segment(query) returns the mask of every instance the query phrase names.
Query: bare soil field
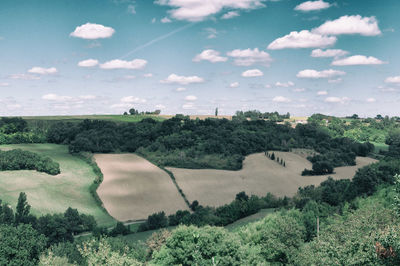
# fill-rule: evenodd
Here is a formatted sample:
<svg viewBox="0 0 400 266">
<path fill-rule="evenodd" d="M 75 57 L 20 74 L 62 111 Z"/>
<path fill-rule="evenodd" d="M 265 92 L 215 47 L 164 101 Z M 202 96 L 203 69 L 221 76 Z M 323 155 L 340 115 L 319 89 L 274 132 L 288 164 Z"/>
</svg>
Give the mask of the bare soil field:
<svg viewBox="0 0 400 266">
<path fill-rule="evenodd" d="M 363 157 L 357 157 L 357 165 L 353 166 L 341 167 L 335 168 L 335 174 L 324 176 L 301 176 L 301 172 L 306 168 L 311 169 L 312 165 L 305 157 L 300 154 L 289 152 L 275 152 L 275 156 L 283 159 L 286 163 L 286 168 L 276 162 L 271 160 L 262 153 L 254 154 L 247 156 L 241 170 L 235 171 L 204 169 L 192 169 L 168 168 L 174 175 L 178 184 L 183 191 L 190 202 L 198 200 L 201 205 L 218 206 L 231 202 L 239 191 L 244 191 L 249 195 L 253 194 L 263 196 L 270 192 L 277 196 L 291 196 L 295 194 L 299 187 L 310 185 L 318 185 L 330 176 L 335 179 L 349 179 L 353 177 L 357 169 L 376 161 L 374 159 Z"/>
<path fill-rule="evenodd" d="M 104 176 L 104 180 L 97 190 L 98 194 L 109 214 L 118 220 L 123 221 L 144 219 L 156 212 L 164 211 L 167 215 L 174 213 L 178 210 L 182 210 L 187 209 L 187 206 L 167 173 L 143 158 L 134 154 L 96 154 L 94 157 Z"/>
</svg>

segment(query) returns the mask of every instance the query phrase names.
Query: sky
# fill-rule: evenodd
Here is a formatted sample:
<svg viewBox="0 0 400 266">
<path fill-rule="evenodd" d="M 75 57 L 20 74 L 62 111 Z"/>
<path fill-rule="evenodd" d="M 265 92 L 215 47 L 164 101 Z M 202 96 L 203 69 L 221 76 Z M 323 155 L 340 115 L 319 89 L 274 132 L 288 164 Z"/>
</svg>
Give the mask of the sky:
<svg viewBox="0 0 400 266">
<path fill-rule="evenodd" d="M 265 112 L 277 111 L 302 116 L 318 113 L 342 116 L 356 113 L 362 116 L 399 115 L 400 91 L 400 20 L 398 16 L 400 0 L 319 0 L 313 1 L 293 0 L 57 0 L 0 0 L 0 116 L 41 115 L 120 114 L 133 107 L 141 111 L 161 110 L 163 114 L 213 114 L 216 107 L 220 114 L 232 115 L 238 110 L 259 110 Z"/>
</svg>

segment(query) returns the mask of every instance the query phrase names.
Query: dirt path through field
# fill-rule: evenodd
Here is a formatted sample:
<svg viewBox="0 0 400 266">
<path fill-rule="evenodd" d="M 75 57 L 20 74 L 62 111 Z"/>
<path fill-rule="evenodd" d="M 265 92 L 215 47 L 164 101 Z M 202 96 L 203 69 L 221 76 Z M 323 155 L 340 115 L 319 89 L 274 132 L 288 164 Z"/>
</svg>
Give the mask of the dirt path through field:
<svg viewBox="0 0 400 266">
<path fill-rule="evenodd" d="M 335 174 L 324 176 L 301 176 L 301 172 L 306 168 L 311 169 L 312 165 L 304 156 L 289 152 L 275 152 L 275 156 L 285 159 L 286 164 L 286 168 L 276 162 L 271 160 L 262 153 L 247 156 L 243 165 L 243 169 L 236 171 L 228 171 L 224 170 L 168 168 L 174 175 L 178 184 L 185 194 L 189 201 L 198 200 L 202 205 L 219 206 L 231 202 L 239 191 L 244 191 L 249 195 L 253 194 L 263 196 L 270 192 L 277 196 L 291 196 L 295 194 L 299 187 L 310 185 L 318 185 L 330 176 L 336 179 L 352 178 L 358 168 L 369 164 L 376 161 L 374 159 L 362 157 L 357 158 L 357 166 L 352 166 L 335 168 Z"/>
<path fill-rule="evenodd" d="M 164 211 L 167 215 L 174 213 L 178 210 L 182 210 L 187 209 L 187 206 L 167 173 L 143 158 L 134 154 L 96 154 L 94 157 L 104 176 L 104 179 L 97 191 L 98 194 L 109 214 L 118 220 L 122 221 L 144 219 L 156 212 Z"/>
</svg>

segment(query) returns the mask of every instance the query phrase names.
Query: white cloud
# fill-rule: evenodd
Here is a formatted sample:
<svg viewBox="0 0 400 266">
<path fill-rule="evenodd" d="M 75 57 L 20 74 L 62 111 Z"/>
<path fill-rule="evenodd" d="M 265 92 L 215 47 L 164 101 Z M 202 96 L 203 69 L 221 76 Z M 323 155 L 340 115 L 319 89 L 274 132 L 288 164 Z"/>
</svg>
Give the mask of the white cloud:
<svg viewBox="0 0 400 266">
<path fill-rule="evenodd" d="M 278 87 L 290 87 L 295 85 L 294 83 L 290 81 L 286 82 L 279 82 L 279 81 L 275 83 L 275 86 Z"/>
<path fill-rule="evenodd" d="M 193 22 L 202 21 L 212 15 L 218 14 L 220 12 L 225 9 L 230 9 L 231 11 L 238 10 L 248 10 L 262 7 L 266 6 L 262 3 L 266 0 L 206 0 L 208 1 L 200 0 L 192 0 L 188 1 L 182 0 L 158 0 L 154 2 L 160 5 L 166 5 L 172 7 L 172 10 L 169 11 L 170 16 L 176 19 L 181 20 L 185 20 Z"/>
<path fill-rule="evenodd" d="M 400 84 L 400 76 L 392 76 L 394 77 L 389 77 L 385 79 L 385 83 L 396 83 Z"/>
<path fill-rule="evenodd" d="M 238 66 L 250 66 L 255 64 L 259 64 L 267 66 L 269 66 L 272 61 L 272 59 L 268 53 L 264 51 L 259 51 L 259 49 L 258 48 L 252 49 L 248 48 L 243 50 L 237 49 L 231 51 L 227 53 L 227 55 L 234 58 L 234 64 Z"/>
<path fill-rule="evenodd" d="M 331 69 L 327 70 L 319 71 L 310 69 L 306 69 L 306 70 L 299 71 L 297 75 L 295 75 L 299 78 L 311 78 L 315 79 L 324 78 L 329 78 L 337 76 L 345 75 L 346 73 L 342 71 L 334 70 Z"/>
<path fill-rule="evenodd" d="M 320 49 L 316 49 L 312 51 L 311 54 L 312 57 L 339 57 L 347 55 L 349 52 L 339 49 L 328 49 L 324 50 Z"/>
<path fill-rule="evenodd" d="M 153 77 L 153 74 L 151 73 L 147 73 L 143 75 L 145 78 L 149 78 Z"/>
<path fill-rule="evenodd" d="M 57 73 L 57 69 L 55 67 L 47 68 L 38 67 L 34 67 L 30 69 L 29 68 L 28 72 L 34 74 L 40 74 L 42 75 L 53 74 Z"/>
<path fill-rule="evenodd" d="M 134 5 L 130 4 L 129 6 L 128 4 L 128 13 L 132 14 L 136 14 L 136 7 Z"/>
<path fill-rule="evenodd" d="M 86 60 L 80 61 L 78 64 L 78 66 L 83 67 L 93 67 L 98 65 L 99 61 L 95 59 L 88 59 Z"/>
<path fill-rule="evenodd" d="M 146 99 L 139 98 L 139 97 L 130 96 L 126 96 L 120 99 L 121 103 L 134 103 L 138 104 L 141 103 L 145 103 L 146 101 Z"/>
<path fill-rule="evenodd" d="M 359 15 L 355 15 L 351 16 L 343 16 L 335 20 L 326 22 L 317 28 L 312 30 L 313 32 L 325 35 L 331 35 L 352 34 L 359 34 L 365 36 L 375 36 L 381 34 L 381 32 L 378 26 L 378 23 L 375 17 L 362 17 Z"/>
<path fill-rule="evenodd" d="M 161 104 L 158 104 L 154 106 L 156 107 L 154 108 L 159 109 L 164 109 L 167 107 Z"/>
<path fill-rule="evenodd" d="M 122 109 L 131 108 L 132 106 L 132 104 L 130 103 L 116 103 L 118 104 L 114 104 L 110 106 L 110 108 L 115 109 Z"/>
<path fill-rule="evenodd" d="M 386 63 L 374 57 L 370 56 L 359 55 L 355 55 L 345 58 L 341 59 L 337 59 L 332 62 L 332 65 L 338 66 L 355 65 L 377 65 L 384 64 Z"/>
<path fill-rule="evenodd" d="M 196 109 L 195 105 L 193 104 L 195 103 L 186 103 L 182 105 L 182 108 L 187 110 L 191 110 Z"/>
<path fill-rule="evenodd" d="M 312 48 L 325 47 L 330 46 L 336 43 L 337 39 L 335 36 L 324 36 L 319 34 L 313 33 L 307 30 L 303 30 L 299 32 L 294 31 L 289 34 L 275 40 L 268 45 L 268 49 L 275 50 L 279 49 L 292 48 Z"/>
<path fill-rule="evenodd" d="M 225 19 L 229 19 L 239 16 L 239 12 L 235 11 L 230 11 L 226 13 L 220 18 Z"/>
<path fill-rule="evenodd" d="M 341 78 L 338 78 L 334 79 L 330 79 L 329 78 L 328 83 L 339 83 L 343 81 L 343 79 Z"/>
<path fill-rule="evenodd" d="M 82 95 L 78 97 L 81 99 L 86 100 L 93 100 L 97 98 L 95 95 Z"/>
<path fill-rule="evenodd" d="M 219 62 L 225 62 L 229 59 L 226 57 L 222 57 L 219 52 L 211 49 L 209 49 L 202 51 L 200 54 L 196 55 L 193 59 L 194 62 L 207 61 L 214 63 Z"/>
<path fill-rule="evenodd" d="M 108 38 L 110 37 L 114 34 L 115 30 L 113 28 L 104 26 L 100 24 L 86 23 L 86 24 L 76 27 L 76 29 L 69 35 L 71 36 L 86 39 L 91 39 Z"/>
<path fill-rule="evenodd" d="M 217 37 L 218 33 L 218 31 L 214 28 L 206 28 L 204 29 L 207 34 L 207 39 L 213 39 Z"/>
<path fill-rule="evenodd" d="M 27 80 L 38 80 L 41 78 L 39 77 L 34 75 L 28 74 L 13 74 L 9 76 L 10 79 L 14 79 Z"/>
<path fill-rule="evenodd" d="M 292 90 L 294 91 L 292 92 L 303 92 L 307 89 L 303 88 L 296 88 Z"/>
<path fill-rule="evenodd" d="M 253 69 L 245 71 L 242 73 L 242 77 L 256 77 L 263 76 L 263 72 L 258 69 Z"/>
<path fill-rule="evenodd" d="M 73 99 L 72 97 L 68 96 L 63 96 L 55 94 L 47 94 L 42 96 L 42 99 L 50 101 L 68 101 Z"/>
<path fill-rule="evenodd" d="M 189 95 L 185 97 L 185 100 L 188 101 L 196 101 L 197 99 L 197 97 L 193 95 Z"/>
<path fill-rule="evenodd" d="M 186 91 L 186 88 L 182 87 L 180 87 L 176 88 L 177 93 L 178 92 L 181 92 Z"/>
<path fill-rule="evenodd" d="M 329 93 L 326 91 L 319 91 L 318 90 L 317 95 L 322 96 L 322 95 L 326 95 Z"/>
<path fill-rule="evenodd" d="M 156 18 L 152 18 L 151 22 L 153 25 L 156 21 Z"/>
<path fill-rule="evenodd" d="M 322 0 L 317 0 L 319 1 L 307 1 L 300 4 L 295 7 L 294 10 L 301 11 L 305 11 L 305 12 L 309 11 L 313 11 L 325 9 L 329 8 L 331 5 L 331 4 Z"/>
<path fill-rule="evenodd" d="M 194 83 L 200 83 L 204 82 L 204 79 L 200 77 L 196 76 L 181 76 L 174 74 L 170 74 L 167 78 L 167 79 L 159 81 L 162 83 L 171 84 L 171 83 L 175 83 L 183 85 L 186 85 Z"/>
<path fill-rule="evenodd" d="M 240 86 L 240 83 L 238 82 L 234 82 L 230 84 L 229 87 L 232 88 L 236 88 Z"/>
<path fill-rule="evenodd" d="M 374 98 L 370 98 L 366 99 L 366 102 L 371 103 L 377 102 L 376 101 L 376 99 Z"/>
<path fill-rule="evenodd" d="M 351 100 L 347 97 L 326 97 L 324 101 L 328 103 L 345 103 Z"/>
<path fill-rule="evenodd" d="M 1 84 L 0 82 L 0 87 L 6 87 L 10 85 L 9 83 L 3 82 Z"/>
<path fill-rule="evenodd" d="M 286 103 L 291 102 L 291 100 L 290 99 L 283 96 L 277 96 L 272 99 L 273 102 Z"/>
<path fill-rule="evenodd" d="M 171 19 L 167 18 L 169 17 L 165 17 L 160 20 L 162 24 L 163 23 L 171 23 L 172 22 Z"/>
<path fill-rule="evenodd" d="M 118 59 L 113 59 L 115 60 L 108 61 L 102 64 L 100 64 L 100 68 L 105 69 L 140 69 L 144 68 L 147 64 L 147 61 L 143 59 L 135 59 L 131 61 L 127 61 Z"/>
</svg>

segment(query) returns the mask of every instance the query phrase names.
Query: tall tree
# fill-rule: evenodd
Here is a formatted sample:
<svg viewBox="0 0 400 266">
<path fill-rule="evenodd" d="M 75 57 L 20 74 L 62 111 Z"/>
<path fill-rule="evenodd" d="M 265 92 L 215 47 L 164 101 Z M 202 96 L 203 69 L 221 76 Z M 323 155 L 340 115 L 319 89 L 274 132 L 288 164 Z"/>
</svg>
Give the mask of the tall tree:
<svg viewBox="0 0 400 266">
<path fill-rule="evenodd" d="M 23 192 L 21 192 L 19 196 L 17 205 L 16 209 L 15 218 L 15 224 L 18 224 L 26 222 L 29 216 L 31 206 L 29 205 L 27 201 L 27 197 L 25 193 Z"/>
</svg>

